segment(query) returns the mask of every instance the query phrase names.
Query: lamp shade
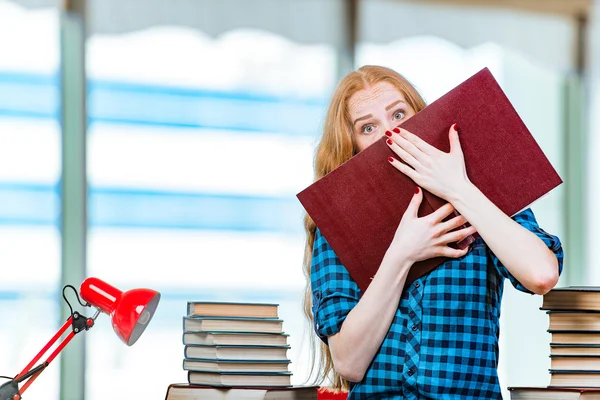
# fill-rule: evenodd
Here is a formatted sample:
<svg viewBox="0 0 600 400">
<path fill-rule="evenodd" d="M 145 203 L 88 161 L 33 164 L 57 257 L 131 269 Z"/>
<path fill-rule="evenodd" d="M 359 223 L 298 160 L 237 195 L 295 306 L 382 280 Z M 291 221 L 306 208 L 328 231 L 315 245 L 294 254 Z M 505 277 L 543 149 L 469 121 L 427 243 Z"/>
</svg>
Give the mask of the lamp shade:
<svg viewBox="0 0 600 400">
<path fill-rule="evenodd" d="M 152 318 L 160 300 L 160 293 L 154 290 L 142 288 L 129 290 L 124 292 L 97 278 L 91 277 L 85 280 L 81 285 L 80 292 L 82 299 L 103 312 L 110 315 L 113 328 L 121 340 L 129 346 L 133 345 L 139 338 L 146 328 Z"/>
</svg>

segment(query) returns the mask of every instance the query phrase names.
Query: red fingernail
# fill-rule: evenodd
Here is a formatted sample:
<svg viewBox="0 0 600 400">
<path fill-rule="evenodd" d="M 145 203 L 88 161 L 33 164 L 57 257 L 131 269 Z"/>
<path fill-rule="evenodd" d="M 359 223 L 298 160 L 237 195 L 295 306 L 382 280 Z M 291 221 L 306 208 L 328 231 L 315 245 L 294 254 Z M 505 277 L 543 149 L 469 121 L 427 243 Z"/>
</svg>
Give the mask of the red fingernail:
<svg viewBox="0 0 600 400">
<path fill-rule="evenodd" d="M 394 158 L 392 157 L 388 157 L 388 161 L 391 163 L 395 162 L 394 161 Z"/>
<path fill-rule="evenodd" d="M 393 143 L 394 142 L 390 139 L 387 139 L 386 141 L 388 145 L 392 145 Z"/>
<path fill-rule="evenodd" d="M 392 136 L 392 132 L 388 131 L 386 131 L 385 134 L 386 136 L 391 137 Z"/>
<path fill-rule="evenodd" d="M 397 127 L 392 130 L 396 133 L 400 133 L 400 128 Z"/>
<path fill-rule="evenodd" d="M 457 123 L 454 123 L 453 128 L 457 133 L 459 132 L 459 128 Z"/>
<path fill-rule="evenodd" d="M 415 194 L 418 194 L 420 192 L 420 188 L 417 186 L 415 190 Z"/>
</svg>

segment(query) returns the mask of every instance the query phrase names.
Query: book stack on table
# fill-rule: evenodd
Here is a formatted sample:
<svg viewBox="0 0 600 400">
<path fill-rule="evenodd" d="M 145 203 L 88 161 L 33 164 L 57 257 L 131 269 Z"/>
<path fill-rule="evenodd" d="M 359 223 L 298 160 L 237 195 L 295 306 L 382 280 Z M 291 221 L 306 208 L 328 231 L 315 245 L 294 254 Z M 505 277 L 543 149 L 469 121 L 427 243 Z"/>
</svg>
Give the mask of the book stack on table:
<svg viewBox="0 0 600 400">
<path fill-rule="evenodd" d="M 278 304 L 253 303 L 188 302 L 188 313 L 183 319 L 183 336 L 184 352 L 183 369 L 188 371 L 188 381 L 193 384 L 238 385 L 289 386 L 291 373 L 288 368 L 290 361 L 287 357 L 287 351 L 290 347 L 287 342 L 287 335 L 283 331 L 283 321 L 278 318 Z"/>
<path fill-rule="evenodd" d="M 278 304 L 264 303 L 248 303 L 189 301 L 187 305 L 187 313 L 183 318 L 183 342 L 184 348 L 183 369 L 187 372 L 188 384 L 171 384 L 167 391 L 166 400 L 201 399 L 232 399 L 236 398 L 251 399 L 273 398 L 282 399 L 317 399 L 317 387 L 292 387 L 291 382 L 290 361 L 287 356 L 289 335 L 283 331 L 283 320 L 278 317 Z"/>
<path fill-rule="evenodd" d="M 550 371 L 550 385 L 546 387 L 511 387 L 511 400 L 546 399 L 595 399 L 600 400 L 600 287 L 582 286 L 568 286 L 570 287 L 555 288 L 544 296 L 541 309 L 547 312 L 549 319 L 549 327 L 548 331 L 551 335 L 550 350 L 551 367 Z"/>
</svg>

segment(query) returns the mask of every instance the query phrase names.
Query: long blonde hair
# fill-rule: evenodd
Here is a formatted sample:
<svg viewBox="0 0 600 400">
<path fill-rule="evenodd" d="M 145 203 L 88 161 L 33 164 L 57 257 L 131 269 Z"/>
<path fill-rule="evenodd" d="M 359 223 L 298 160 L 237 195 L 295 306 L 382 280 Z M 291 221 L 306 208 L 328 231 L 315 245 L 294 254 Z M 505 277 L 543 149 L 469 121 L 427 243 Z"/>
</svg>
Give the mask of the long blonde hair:
<svg viewBox="0 0 600 400">
<path fill-rule="evenodd" d="M 401 75 L 386 67 L 366 65 L 344 77 L 338 85 L 331 99 L 325 119 L 322 137 L 317 147 L 314 161 L 315 181 L 321 178 L 355 155 L 358 151 L 353 138 L 353 127 L 349 114 L 348 101 L 355 93 L 381 82 L 389 83 L 398 89 L 404 96 L 408 104 L 417 112 L 425 108 L 426 103 L 414 87 Z M 320 341 L 319 362 L 315 366 L 317 339 L 316 334 L 310 334 L 312 368 L 309 375 L 317 377 L 315 384 L 319 385 L 330 379 L 330 388 L 337 391 L 350 389 L 348 382 L 335 371 L 331 354 L 327 345 Z M 316 228 L 314 221 L 306 214 L 304 218 L 304 225 L 306 233 L 306 242 L 303 262 L 303 266 L 306 282 L 304 297 L 304 313 L 309 322 L 309 327 L 313 326 L 314 317 L 312 311 L 312 295 L 310 275 L 312 260 L 312 254 Z"/>
</svg>

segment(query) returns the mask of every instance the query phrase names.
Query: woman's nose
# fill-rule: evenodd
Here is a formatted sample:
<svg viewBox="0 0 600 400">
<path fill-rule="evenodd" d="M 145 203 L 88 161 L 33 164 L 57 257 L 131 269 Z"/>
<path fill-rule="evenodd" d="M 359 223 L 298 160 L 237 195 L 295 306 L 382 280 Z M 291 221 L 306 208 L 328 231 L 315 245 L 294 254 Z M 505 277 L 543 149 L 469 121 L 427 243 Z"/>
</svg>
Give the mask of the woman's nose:
<svg viewBox="0 0 600 400">
<path fill-rule="evenodd" d="M 383 124 L 379 127 L 381 127 L 381 129 L 379 133 L 379 137 L 385 136 L 385 132 L 390 131 L 395 127 L 390 123 L 386 123 L 388 124 Z"/>
</svg>

